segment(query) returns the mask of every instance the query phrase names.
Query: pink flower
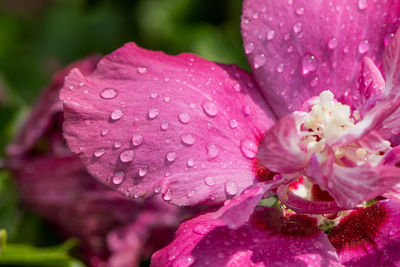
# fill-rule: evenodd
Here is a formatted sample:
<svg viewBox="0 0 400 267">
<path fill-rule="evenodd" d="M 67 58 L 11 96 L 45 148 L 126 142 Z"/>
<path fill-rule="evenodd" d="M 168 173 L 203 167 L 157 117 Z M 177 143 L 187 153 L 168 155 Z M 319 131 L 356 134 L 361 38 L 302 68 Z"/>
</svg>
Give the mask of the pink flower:
<svg viewBox="0 0 400 267">
<path fill-rule="evenodd" d="M 43 94 L 40 100 L 33 110 L 13 144 L 8 147 L 9 159 L 6 163 L 15 175 L 20 195 L 25 205 L 51 222 L 67 237 L 79 237 L 82 242 L 82 251 L 90 266 L 139 266 L 142 257 L 148 257 L 156 250 L 168 244 L 177 225 L 184 216 L 191 214 L 186 211 L 165 203 L 160 197 L 144 201 L 134 201 L 126 198 L 97 182 L 88 174 L 80 160 L 69 151 L 62 136 L 62 103 L 59 99 L 59 91 L 66 75 L 71 69 L 76 67 L 85 74 L 91 73 L 99 60 L 99 56 L 94 56 L 75 63 L 55 75 L 52 84 Z"/>
<path fill-rule="evenodd" d="M 154 266 L 194 266 L 283 265 L 338 266 L 343 265 L 399 265 L 399 232 L 392 229 L 399 221 L 399 203 L 395 200 L 382 200 L 370 207 L 364 207 L 366 202 L 384 197 L 399 199 L 400 184 L 399 152 L 400 78 L 399 74 L 400 32 L 394 34 L 399 25 L 400 1 L 304 1 L 246 0 L 243 5 L 242 30 L 245 51 L 253 71 L 253 76 L 236 67 L 213 63 L 189 54 L 183 54 L 175 57 L 142 49 L 133 44 L 128 44 L 102 59 L 93 73 L 87 76 L 74 69 L 67 78 L 61 93 L 65 114 L 64 135 L 72 151 L 80 156 L 93 176 L 127 196 L 145 198 L 162 192 L 164 200 L 177 205 L 193 205 L 201 203 L 226 203 L 219 210 L 203 214 L 183 224 L 172 244 L 155 254 L 152 261 Z M 260 200 L 274 194 L 273 188 L 286 208 L 281 213 L 265 207 L 251 215 Z M 326 235 L 319 227 L 330 233 Z"/>
</svg>

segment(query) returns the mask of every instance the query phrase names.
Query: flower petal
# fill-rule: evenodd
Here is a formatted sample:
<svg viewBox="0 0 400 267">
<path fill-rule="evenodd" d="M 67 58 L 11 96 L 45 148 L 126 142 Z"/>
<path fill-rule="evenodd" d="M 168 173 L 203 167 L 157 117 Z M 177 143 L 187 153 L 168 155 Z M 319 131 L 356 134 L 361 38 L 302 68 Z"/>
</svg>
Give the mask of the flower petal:
<svg viewBox="0 0 400 267">
<path fill-rule="evenodd" d="M 280 173 L 293 173 L 299 171 L 306 165 L 308 158 L 307 154 L 299 145 L 301 138 L 297 133 L 295 119 L 291 116 L 287 116 L 280 119 L 275 126 L 274 126 L 266 133 L 264 138 L 259 147 L 258 158 L 261 164 L 269 169 L 269 170 Z"/>
<path fill-rule="evenodd" d="M 7 148 L 7 152 L 10 157 L 21 155 L 25 153 L 31 148 L 38 138 L 42 137 L 44 132 L 48 130 L 55 121 L 54 117 L 58 113 L 62 112 L 62 103 L 59 99 L 59 91 L 63 85 L 65 76 L 74 68 L 78 68 L 85 75 L 91 74 L 100 58 L 100 56 L 95 55 L 90 57 L 77 61 L 68 66 L 54 75 L 51 86 L 45 90 L 27 119 L 22 129 L 20 129 L 14 142 Z"/>
<path fill-rule="evenodd" d="M 361 69 L 361 62 L 366 55 L 373 58 L 375 62 L 381 62 L 385 41 L 397 29 L 400 12 L 399 0 L 383 1 L 350 1 L 346 0 L 330 1 L 308 0 L 286 1 L 262 0 L 246 0 L 243 5 L 242 28 L 245 50 L 256 79 L 273 111 L 280 117 L 296 110 L 305 100 L 317 95 L 324 90 L 331 90 L 338 100 L 348 89 L 353 90 L 357 88 L 356 79 Z"/>
<path fill-rule="evenodd" d="M 343 218 L 337 226 L 333 228 L 329 235 L 329 239 L 338 252 L 341 263 L 347 266 L 400 266 L 400 256 L 399 252 L 400 242 L 400 231 L 398 225 L 400 218 L 400 203 L 392 200 L 385 200 L 377 203 L 370 207 L 360 209 L 351 213 L 347 216 Z"/>
<path fill-rule="evenodd" d="M 394 97 L 398 97 L 400 94 L 400 36 L 400 32 L 398 29 L 393 38 L 385 49 L 383 59 L 383 69 L 384 67 L 386 81 L 385 94 Z"/>
<path fill-rule="evenodd" d="M 282 181 L 275 181 L 255 184 L 243 191 L 241 195 L 231 200 L 227 200 L 224 204 L 215 214 L 214 218 L 218 218 L 223 220 L 230 229 L 236 229 L 240 227 L 248 221 L 249 217 L 253 212 L 255 208 L 263 197 L 267 198 L 274 194 L 271 190 L 275 188 Z M 266 192 L 269 195 L 265 195 Z"/>
<path fill-rule="evenodd" d="M 278 211 L 272 208 L 259 208 L 253 215 L 251 221 L 237 230 L 229 230 L 221 220 L 212 219 L 212 213 L 203 214 L 185 222 L 179 227 L 174 240 L 170 245 L 152 255 L 151 267 L 166 266 L 177 266 L 181 267 L 190 266 L 317 266 L 342 266 L 337 260 L 336 253 L 323 232 L 318 229 L 315 219 L 302 215 L 295 215 L 288 218 L 283 218 Z"/>
<path fill-rule="evenodd" d="M 134 43 L 129 43 L 103 59 L 93 74 L 86 77 L 77 70 L 73 70 L 67 78 L 61 94 L 64 105 L 66 121 L 64 125 L 65 136 L 72 151 L 80 156 L 93 176 L 124 194 L 133 197 L 148 197 L 160 192 L 164 194 L 164 199 L 178 205 L 193 205 L 200 202 L 219 203 L 239 193 L 252 184 L 255 179 L 253 168 L 258 143 L 264 133 L 273 123 L 272 116 L 262 99 L 250 75 L 236 67 L 212 63 L 190 54 L 172 56 L 139 48 Z"/>
</svg>

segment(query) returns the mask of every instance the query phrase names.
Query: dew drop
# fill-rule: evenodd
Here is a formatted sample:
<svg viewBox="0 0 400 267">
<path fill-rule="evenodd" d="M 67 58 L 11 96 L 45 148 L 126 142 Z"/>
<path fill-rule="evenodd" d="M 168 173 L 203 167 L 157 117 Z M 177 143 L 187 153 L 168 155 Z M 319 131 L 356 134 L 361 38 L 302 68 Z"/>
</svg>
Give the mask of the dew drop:
<svg viewBox="0 0 400 267">
<path fill-rule="evenodd" d="M 237 128 L 238 127 L 238 123 L 237 120 L 233 119 L 232 118 L 229 122 L 229 126 L 233 129 Z"/>
<path fill-rule="evenodd" d="M 86 84 L 82 81 L 81 82 L 80 81 L 78 85 L 81 87 L 82 87 Z"/>
<path fill-rule="evenodd" d="M 328 42 L 328 48 L 332 50 L 336 48 L 338 44 L 338 42 L 336 38 L 334 37 L 333 37 L 329 39 Z"/>
<path fill-rule="evenodd" d="M 192 198 L 195 194 L 196 193 L 192 190 L 188 192 L 187 195 L 188 198 Z"/>
<path fill-rule="evenodd" d="M 302 67 L 302 71 L 303 75 L 307 75 L 307 74 L 316 70 L 318 66 L 318 61 L 315 56 L 314 56 L 310 54 L 305 54 L 302 59 L 301 61 Z"/>
<path fill-rule="evenodd" d="M 276 70 L 278 73 L 282 73 L 284 68 L 284 66 L 282 63 L 278 65 L 276 69 Z"/>
<path fill-rule="evenodd" d="M 153 99 L 159 98 L 158 97 L 158 93 L 154 92 L 150 94 L 150 98 Z"/>
<path fill-rule="evenodd" d="M 113 176 L 112 179 L 112 183 L 116 185 L 121 185 L 125 178 L 125 175 L 123 171 L 118 171 L 120 172 L 116 172 Z"/>
<path fill-rule="evenodd" d="M 100 94 L 101 97 L 105 99 L 111 99 L 116 97 L 117 95 L 117 91 L 115 89 L 111 88 L 105 88 L 105 90 L 104 88 Z"/>
<path fill-rule="evenodd" d="M 274 37 L 275 35 L 275 31 L 271 30 L 269 32 L 268 30 L 267 36 L 267 40 L 271 41 Z"/>
<path fill-rule="evenodd" d="M 238 191 L 238 189 L 236 183 L 235 183 L 231 181 L 225 183 L 225 190 L 227 195 L 232 196 L 236 195 Z"/>
<path fill-rule="evenodd" d="M 98 148 L 100 149 L 96 149 L 93 154 L 93 155 L 98 158 L 102 157 L 105 153 L 107 151 L 103 148 Z"/>
<path fill-rule="evenodd" d="M 166 103 L 168 103 L 172 100 L 171 99 L 169 96 L 165 96 L 167 97 L 164 97 L 163 101 Z"/>
<path fill-rule="evenodd" d="M 184 124 L 188 124 L 190 121 L 190 115 L 188 113 L 184 112 L 183 112 L 179 114 L 178 117 L 180 122 Z"/>
<path fill-rule="evenodd" d="M 192 167 L 194 166 L 194 159 L 190 158 L 187 160 L 187 166 L 191 168 Z"/>
<path fill-rule="evenodd" d="M 169 129 L 169 123 L 165 122 L 161 124 L 160 127 L 163 131 L 165 131 Z"/>
<path fill-rule="evenodd" d="M 391 34 L 387 34 L 384 38 L 384 44 L 385 46 L 389 45 L 390 41 L 393 39 L 394 35 L 394 33 L 389 33 Z"/>
<path fill-rule="evenodd" d="M 138 67 L 137 69 L 138 73 L 142 74 L 147 73 L 147 68 L 145 67 Z"/>
<path fill-rule="evenodd" d="M 151 109 L 150 109 L 148 113 L 148 115 L 149 119 L 153 119 L 157 117 L 159 114 L 159 110 L 155 108 Z"/>
<path fill-rule="evenodd" d="M 175 161 L 176 157 L 176 152 L 168 152 L 166 156 L 166 158 L 168 162 L 172 162 Z"/>
<path fill-rule="evenodd" d="M 132 139 L 131 138 L 133 146 L 137 147 L 143 144 L 144 139 L 142 135 L 138 133 L 134 133 L 136 134 L 133 134 Z"/>
<path fill-rule="evenodd" d="M 364 40 L 360 42 L 358 48 L 358 50 L 360 54 L 364 54 L 368 52 L 370 48 L 370 45 L 368 40 Z"/>
<path fill-rule="evenodd" d="M 210 116 L 213 117 L 215 117 L 218 113 L 218 109 L 216 105 L 214 103 L 210 102 L 204 102 L 202 105 L 202 107 L 205 113 Z"/>
<path fill-rule="evenodd" d="M 122 146 L 122 142 L 120 141 L 115 141 L 114 143 L 114 147 L 117 149 L 121 147 Z"/>
<path fill-rule="evenodd" d="M 252 53 L 254 50 L 254 43 L 249 43 L 245 45 L 245 53 L 248 54 Z"/>
<path fill-rule="evenodd" d="M 299 33 L 302 29 L 302 24 L 303 23 L 299 22 L 293 25 L 293 29 L 294 33 Z"/>
<path fill-rule="evenodd" d="M 170 201 L 172 199 L 172 195 L 169 189 L 163 196 L 163 199 L 166 201 Z"/>
<path fill-rule="evenodd" d="M 107 129 L 103 129 L 101 132 L 102 137 L 103 136 L 106 136 L 108 134 L 109 130 Z"/>
<path fill-rule="evenodd" d="M 243 139 L 240 144 L 240 149 L 244 156 L 250 159 L 254 159 L 257 153 L 257 147 L 256 143 L 248 139 Z"/>
<path fill-rule="evenodd" d="M 138 173 L 140 177 L 143 177 L 147 175 L 148 171 L 148 166 L 146 165 L 144 165 L 140 167 Z"/>
<path fill-rule="evenodd" d="M 186 144 L 187 145 L 193 145 L 195 142 L 195 138 L 190 134 L 182 134 L 180 138 L 181 138 L 182 143 Z"/>
<path fill-rule="evenodd" d="M 249 115 L 251 114 L 251 110 L 250 106 L 247 105 L 243 107 L 243 111 L 244 115 L 248 116 Z"/>
<path fill-rule="evenodd" d="M 364 10 L 368 7 L 368 3 L 367 0 L 358 0 L 358 7 L 360 10 Z"/>
<path fill-rule="evenodd" d="M 208 144 L 206 147 L 207 155 L 209 159 L 214 159 L 219 156 L 220 150 L 216 145 L 212 144 Z"/>
<path fill-rule="evenodd" d="M 197 226 L 193 228 L 193 232 L 199 234 L 203 235 L 207 234 L 208 230 L 209 232 L 210 227 L 207 226 L 202 224 L 201 224 L 197 225 Z"/>
<path fill-rule="evenodd" d="M 134 151 L 132 150 L 125 150 L 127 151 L 123 151 L 120 155 L 120 158 L 121 162 L 128 163 L 128 162 L 132 162 L 134 158 Z"/>
<path fill-rule="evenodd" d="M 254 56 L 254 68 L 256 69 L 264 65 L 266 61 L 266 59 L 264 55 L 265 54 L 258 54 Z"/>
<path fill-rule="evenodd" d="M 316 87 L 317 86 L 319 82 L 319 78 L 317 77 L 315 77 L 311 80 L 310 85 L 312 87 Z"/>
<path fill-rule="evenodd" d="M 241 85 L 238 83 L 233 86 L 233 87 L 236 92 L 240 92 L 241 90 Z"/>
<path fill-rule="evenodd" d="M 302 7 L 296 9 L 296 14 L 300 16 L 304 14 L 304 8 Z"/>
<path fill-rule="evenodd" d="M 206 185 L 211 186 L 215 185 L 215 181 L 213 177 L 212 176 L 208 176 L 204 178 L 204 182 Z"/>
<path fill-rule="evenodd" d="M 112 111 L 111 116 L 110 116 L 112 120 L 118 120 L 122 118 L 123 114 L 123 112 L 119 109 L 115 109 L 117 110 Z"/>
</svg>

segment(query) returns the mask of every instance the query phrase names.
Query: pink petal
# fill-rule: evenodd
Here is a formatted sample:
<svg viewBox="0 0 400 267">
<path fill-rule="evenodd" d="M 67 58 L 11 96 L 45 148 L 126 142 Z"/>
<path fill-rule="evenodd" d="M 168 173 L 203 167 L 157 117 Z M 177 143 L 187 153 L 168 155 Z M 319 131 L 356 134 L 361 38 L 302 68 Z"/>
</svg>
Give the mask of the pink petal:
<svg viewBox="0 0 400 267">
<path fill-rule="evenodd" d="M 383 165 L 373 166 L 365 165 L 353 167 L 346 167 L 333 164 L 332 171 L 328 178 L 327 190 L 335 200 L 340 207 L 347 208 L 351 208 L 363 201 L 369 200 L 377 197 L 385 192 L 396 184 L 400 182 L 400 168 L 395 166 Z"/>
<path fill-rule="evenodd" d="M 398 29 L 393 38 L 385 49 L 383 59 L 383 66 L 384 68 L 386 81 L 385 94 L 398 97 L 400 93 L 400 36 L 400 32 Z"/>
<path fill-rule="evenodd" d="M 255 178 L 253 167 L 258 144 L 264 133 L 273 123 L 271 114 L 258 93 L 256 86 L 249 74 L 234 66 L 221 65 L 210 62 L 190 54 L 172 56 L 139 48 L 134 43 L 130 43 L 102 59 L 94 73 L 86 77 L 77 70 L 73 70 L 67 78 L 61 96 L 64 103 L 66 121 L 64 125 L 65 136 L 72 151 L 79 155 L 93 176 L 129 197 L 148 197 L 160 192 L 164 194 L 164 199 L 178 205 L 193 205 L 200 202 L 220 203 L 242 191 L 254 182 Z"/>
<path fill-rule="evenodd" d="M 224 204 L 215 214 L 214 218 L 218 218 L 223 220 L 230 229 L 236 229 L 240 227 L 248 221 L 249 217 L 253 212 L 255 208 L 263 197 L 267 198 L 275 193 L 271 190 L 276 188 L 281 181 L 276 181 L 265 183 L 258 183 L 251 186 L 242 192 L 242 194 L 235 198 L 231 200 L 227 200 Z"/>
<path fill-rule="evenodd" d="M 74 68 L 77 68 L 86 75 L 91 74 L 100 58 L 100 56 L 95 55 L 90 57 L 89 57 L 73 63 L 62 70 L 55 74 L 52 80 L 51 86 L 46 89 L 30 114 L 25 123 L 23 128 L 19 131 L 15 140 L 8 148 L 7 152 L 9 156 L 14 156 L 21 155 L 30 149 L 37 140 L 46 131 L 51 127 L 51 123 L 55 122 L 53 117 L 58 113 L 62 112 L 62 103 L 59 99 L 59 91 L 63 85 L 65 76 Z"/>
<path fill-rule="evenodd" d="M 166 266 L 177 266 L 181 267 L 190 266 L 297 266 L 342 266 L 337 260 L 336 253 L 323 232 L 318 229 L 315 219 L 302 215 L 295 215 L 288 218 L 281 217 L 279 211 L 272 208 L 259 208 L 253 215 L 251 221 L 236 230 L 229 230 L 221 220 L 212 219 L 213 213 L 204 214 L 185 222 L 179 227 L 174 240 L 170 245 L 152 255 L 151 267 Z"/>
<path fill-rule="evenodd" d="M 329 239 L 338 252 L 340 261 L 346 266 L 400 266 L 400 260 L 399 252 L 400 242 L 400 232 L 399 228 L 400 214 L 400 203 L 395 201 L 385 200 L 377 203 L 373 206 L 355 211 L 344 217 L 336 227 L 332 229 L 329 235 Z"/>
<path fill-rule="evenodd" d="M 391 141 L 393 147 L 394 146 L 400 144 L 400 108 L 397 108 L 393 113 L 388 116 L 383 120 L 382 125 L 378 130 L 382 137 L 386 139 Z"/>
<path fill-rule="evenodd" d="M 260 163 L 272 171 L 280 173 L 293 173 L 301 170 L 306 164 L 308 160 L 308 155 L 299 145 L 301 138 L 297 133 L 295 121 L 292 116 L 286 116 L 288 117 L 281 118 L 275 126 L 274 126 L 266 133 L 264 138 L 260 145 L 258 156 Z"/>
<path fill-rule="evenodd" d="M 287 1 L 261 0 L 246 0 L 243 7 L 242 28 L 245 50 L 256 79 L 273 111 L 280 117 L 296 110 L 305 100 L 317 95 L 324 90 L 331 90 L 338 99 L 349 89 L 353 90 L 357 88 L 356 79 L 361 69 L 361 63 L 364 56 L 368 56 L 376 62 L 381 62 L 385 41 L 397 29 L 400 12 L 399 0 L 383 1 L 350 1 L 346 0 L 330 1 L 309 0 Z"/>
</svg>

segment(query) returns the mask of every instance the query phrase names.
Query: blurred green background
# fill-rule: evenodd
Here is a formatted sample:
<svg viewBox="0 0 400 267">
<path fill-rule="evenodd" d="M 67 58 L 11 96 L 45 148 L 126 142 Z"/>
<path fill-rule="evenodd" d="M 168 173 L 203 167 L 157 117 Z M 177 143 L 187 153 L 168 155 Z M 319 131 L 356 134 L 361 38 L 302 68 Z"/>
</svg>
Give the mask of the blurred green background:
<svg viewBox="0 0 400 267">
<path fill-rule="evenodd" d="M 0 0 L 0 229 L 4 228 L 7 232 L 8 253 L 12 256 L 19 255 L 20 260 L 18 264 L 28 266 L 43 266 L 40 260 L 47 259 L 55 259 L 57 263 L 49 266 L 81 266 L 79 262 L 68 256 L 66 252 L 74 245 L 73 239 L 64 244 L 45 222 L 19 205 L 16 191 L 10 174 L 1 169 L 2 159 L 5 154 L 5 148 L 37 99 L 41 91 L 49 82 L 52 74 L 70 62 L 93 53 L 108 54 L 128 41 L 133 41 L 145 48 L 164 51 L 170 54 L 177 54 L 183 52 L 192 52 L 210 60 L 226 63 L 235 63 L 244 68 L 248 69 L 242 47 L 240 32 L 241 0 L 63 0 Z M 5 237 L 5 233 L 0 231 L 0 251 Z M 56 246 L 43 250 L 36 247 Z M 16 243 L 25 244 L 21 246 L 12 246 Z M 28 255 L 25 259 L 22 255 Z"/>
</svg>

